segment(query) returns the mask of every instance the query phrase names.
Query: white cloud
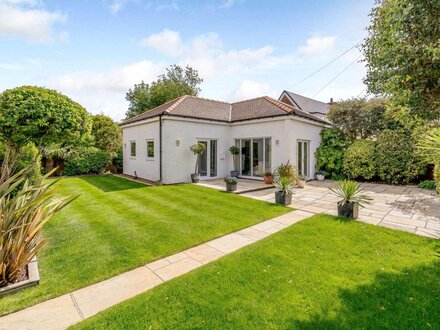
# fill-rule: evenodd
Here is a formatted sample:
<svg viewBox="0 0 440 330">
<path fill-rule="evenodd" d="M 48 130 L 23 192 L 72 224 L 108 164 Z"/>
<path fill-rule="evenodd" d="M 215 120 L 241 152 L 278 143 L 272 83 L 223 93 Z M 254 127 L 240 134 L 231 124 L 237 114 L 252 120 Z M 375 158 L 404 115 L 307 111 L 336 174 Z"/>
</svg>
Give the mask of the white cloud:
<svg viewBox="0 0 440 330">
<path fill-rule="evenodd" d="M 43 8 L 36 7 L 40 2 L 36 0 L 0 0 L 0 36 L 23 38 L 31 42 L 41 43 L 42 42 L 49 42 L 55 40 L 63 39 L 67 36 L 65 32 L 56 32 L 55 25 L 66 22 L 66 16 L 60 12 L 51 12 Z"/>
<path fill-rule="evenodd" d="M 151 35 L 140 42 L 141 46 L 149 47 L 154 49 L 166 55 L 172 56 L 176 56 L 181 55 L 183 50 L 183 46 L 181 38 L 179 32 L 165 29 L 161 32 L 156 34 Z"/>
<path fill-rule="evenodd" d="M 263 96 L 272 96 L 276 94 L 276 92 L 269 84 L 263 83 L 258 82 L 250 80 L 244 80 L 237 89 L 234 90 L 230 95 L 228 99 L 231 101 L 239 101 L 252 98 Z"/>
<path fill-rule="evenodd" d="M 15 71 L 19 71 L 28 70 L 34 67 L 40 67 L 41 63 L 38 59 L 26 58 L 27 59 L 22 59 L 11 62 L 6 62 L 0 63 L 0 70 Z"/>
<path fill-rule="evenodd" d="M 334 36 L 325 36 L 323 37 L 318 36 L 307 39 L 306 44 L 305 46 L 301 46 L 298 51 L 300 55 L 305 56 L 314 56 L 321 55 L 325 52 L 332 48 L 335 43 L 336 37 Z"/>
</svg>

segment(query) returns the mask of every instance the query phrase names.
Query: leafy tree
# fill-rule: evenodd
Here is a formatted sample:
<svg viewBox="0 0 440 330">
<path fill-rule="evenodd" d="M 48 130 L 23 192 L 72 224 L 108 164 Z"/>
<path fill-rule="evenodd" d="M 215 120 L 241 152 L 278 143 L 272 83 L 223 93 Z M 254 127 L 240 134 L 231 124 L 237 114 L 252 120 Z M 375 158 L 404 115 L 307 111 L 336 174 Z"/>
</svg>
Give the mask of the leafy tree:
<svg viewBox="0 0 440 330">
<path fill-rule="evenodd" d="M 143 80 L 140 84 L 135 84 L 134 88 L 129 90 L 126 94 L 126 100 L 130 102 L 126 117 L 129 118 L 149 110 L 165 103 L 180 96 L 187 95 L 197 96 L 201 90 L 200 85 L 204 80 L 198 76 L 198 71 L 189 66 L 183 68 L 177 65 L 173 65 L 166 69 L 166 73 L 159 76 L 158 79 L 150 84 L 146 84 Z"/>
<path fill-rule="evenodd" d="M 410 112 L 426 119 L 439 119 L 440 113 L 440 0 L 377 0 L 377 5 L 372 10 L 370 14 L 372 22 L 368 29 L 368 36 L 362 46 L 367 64 L 367 75 L 364 81 L 368 85 L 369 91 L 375 94 L 391 95 L 398 104 L 409 106 Z"/>
<path fill-rule="evenodd" d="M 316 159 L 316 169 L 325 171 L 325 172 L 329 173 L 330 178 L 339 178 L 343 173 L 343 165 L 344 155 L 346 150 L 350 144 L 350 142 L 345 136 L 342 131 L 336 128 L 329 129 L 325 129 L 321 130 L 321 144 L 317 149 L 315 153 Z"/>
<path fill-rule="evenodd" d="M 92 117 L 92 133 L 94 141 L 94 146 L 101 150 L 106 151 L 114 155 L 115 155 L 122 145 L 122 134 L 121 129 L 118 124 L 109 117 L 103 114 L 99 114 Z"/>
<path fill-rule="evenodd" d="M 372 179 L 375 175 L 376 171 L 375 156 L 375 145 L 373 141 L 367 140 L 357 140 L 348 148 L 345 154 L 343 165 L 344 173 L 348 178 L 353 179 L 363 179 L 367 180 Z"/>
<path fill-rule="evenodd" d="M 365 139 L 370 137 L 376 134 L 386 126 L 385 113 L 387 108 L 385 99 L 375 99 L 367 100 L 363 98 L 354 98 L 332 104 L 328 116 L 329 120 L 345 134 L 349 139 L 354 140 L 358 138 Z"/>
<path fill-rule="evenodd" d="M 32 142 L 40 150 L 46 146 L 56 143 L 65 143 L 71 141 L 79 141 L 90 132 L 89 114 L 83 107 L 62 94 L 55 91 L 38 87 L 24 86 L 4 91 L 0 95 L 0 137 L 5 145 L 5 152 L 0 182 L 4 182 L 12 173 L 19 154 L 23 147 Z"/>
</svg>

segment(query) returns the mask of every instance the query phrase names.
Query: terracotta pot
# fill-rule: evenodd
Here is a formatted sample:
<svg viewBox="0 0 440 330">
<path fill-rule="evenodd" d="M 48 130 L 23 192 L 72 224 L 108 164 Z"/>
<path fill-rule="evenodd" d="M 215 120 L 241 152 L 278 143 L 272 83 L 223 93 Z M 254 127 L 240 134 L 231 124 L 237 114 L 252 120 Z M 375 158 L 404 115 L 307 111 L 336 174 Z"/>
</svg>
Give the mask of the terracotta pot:
<svg viewBox="0 0 440 330">
<path fill-rule="evenodd" d="M 304 188 L 306 184 L 306 181 L 304 180 L 298 180 L 297 184 L 298 188 Z"/>
<path fill-rule="evenodd" d="M 266 174 L 263 178 L 265 184 L 272 184 L 273 182 L 273 178 L 272 174 L 271 176 L 266 176 Z"/>
</svg>

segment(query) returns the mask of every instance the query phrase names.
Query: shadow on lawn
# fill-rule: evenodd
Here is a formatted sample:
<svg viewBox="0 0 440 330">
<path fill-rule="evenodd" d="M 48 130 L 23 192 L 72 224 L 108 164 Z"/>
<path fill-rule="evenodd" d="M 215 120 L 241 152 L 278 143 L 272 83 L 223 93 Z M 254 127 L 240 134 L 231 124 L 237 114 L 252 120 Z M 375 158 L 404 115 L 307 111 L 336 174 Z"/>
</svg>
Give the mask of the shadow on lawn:
<svg viewBox="0 0 440 330">
<path fill-rule="evenodd" d="M 360 286 L 353 290 L 342 289 L 338 295 L 342 305 L 335 315 L 330 315 L 325 311 L 319 314 L 312 315 L 308 321 L 291 320 L 292 327 L 303 329 L 423 329 L 440 329 L 440 261 L 436 261 L 429 265 L 416 268 L 406 269 L 399 273 L 378 273 L 373 283 Z"/>
<path fill-rule="evenodd" d="M 104 192 L 110 192 L 126 190 L 143 188 L 147 188 L 151 186 L 149 186 L 139 183 L 121 178 L 116 177 L 109 175 L 105 176 L 90 176 L 82 177 L 81 179 L 94 186 Z"/>
</svg>

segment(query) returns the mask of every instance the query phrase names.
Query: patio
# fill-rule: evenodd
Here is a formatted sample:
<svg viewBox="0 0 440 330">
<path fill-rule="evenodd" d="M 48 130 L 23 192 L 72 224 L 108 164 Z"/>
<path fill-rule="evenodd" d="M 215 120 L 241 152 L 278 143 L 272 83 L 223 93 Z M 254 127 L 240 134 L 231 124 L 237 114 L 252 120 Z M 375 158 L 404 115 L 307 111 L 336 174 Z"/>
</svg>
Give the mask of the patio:
<svg viewBox="0 0 440 330">
<path fill-rule="evenodd" d="M 368 194 L 374 198 L 373 203 L 360 210 L 360 216 L 359 221 L 405 231 L 433 238 L 440 238 L 440 199 L 436 197 L 435 191 L 422 189 L 412 186 L 395 186 L 383 184 L 363 183 L 362 186 Z M 328 189 L 335 181 L 326 180 L 322 182 L 316 181 L 309 181 L 304 189 L 295 188 L 291 206 L 293 208 L 309 212 L 336 215 L 336 203 L 339 199 L 332 195 Z M 237 192 L 245 196 L 271 202 L 274 202 L 274 188 L 259 181 L 239 179 Z M 224 190 L 224 180 L 213 180 L 200 183 L 202 185 L 217 189 Z M 265 190 L 256 190 L 260 188 Z"/>
</svg>

